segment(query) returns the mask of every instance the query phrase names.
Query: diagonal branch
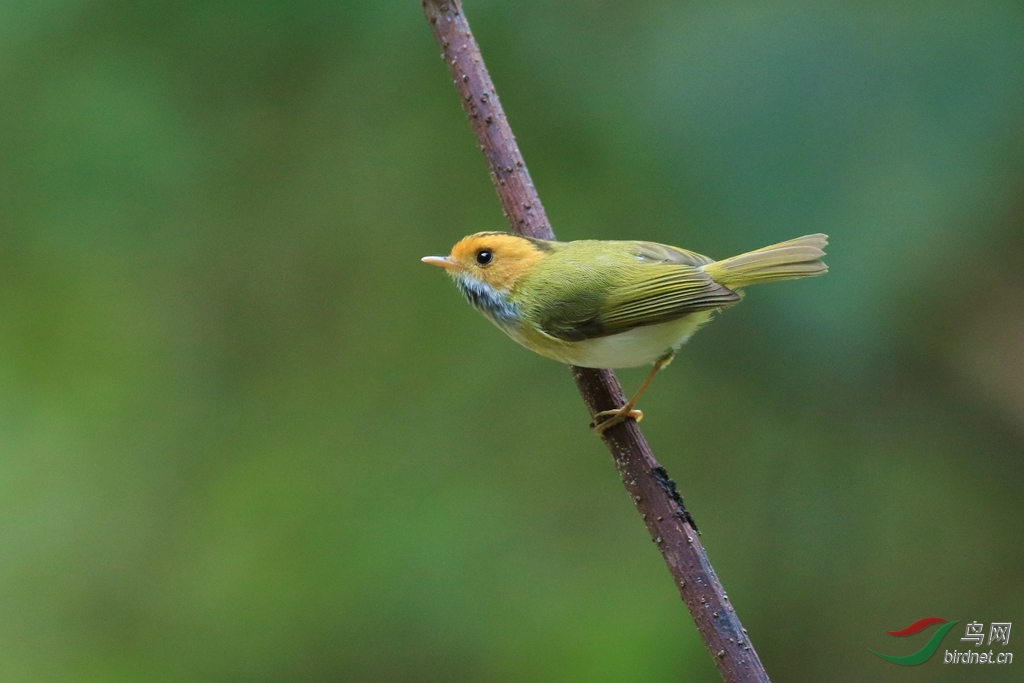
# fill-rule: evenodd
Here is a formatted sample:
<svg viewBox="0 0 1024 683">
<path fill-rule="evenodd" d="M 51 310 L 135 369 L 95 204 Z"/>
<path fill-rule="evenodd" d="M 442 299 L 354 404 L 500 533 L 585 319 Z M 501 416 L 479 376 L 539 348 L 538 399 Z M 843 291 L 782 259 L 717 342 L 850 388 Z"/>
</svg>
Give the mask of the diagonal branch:
<svg viewBox="0 0 1024 683">
<path fill-rule="evenodd" d="M 606 430 L 602 436 L 613 457 L 624 484 L 659 549 L 692 616 L 726 683 L 770 681 L 713 569 L 698 538 L 694 524 L 672 480 L 655 459 L 638 425 L 631 419 Z M 424 10 L 489 167 L 491 176 L 512 230 L 521 235 L 546 239 L 556 239 L 521 155 L 459 0 L 422 0 Z M 613 371 L 572 367 L 574 378 L 591 415 L 623 406 L 626 399 Z"/>
</svg>

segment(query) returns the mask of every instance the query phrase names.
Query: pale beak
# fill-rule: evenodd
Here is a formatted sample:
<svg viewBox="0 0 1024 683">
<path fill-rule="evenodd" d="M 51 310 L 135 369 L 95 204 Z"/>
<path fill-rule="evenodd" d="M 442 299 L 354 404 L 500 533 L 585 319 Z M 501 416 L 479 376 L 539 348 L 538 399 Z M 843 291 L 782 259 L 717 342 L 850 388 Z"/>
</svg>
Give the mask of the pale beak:
<svg viewBox="0 0 1024 683">
<path fill-rule="evenodd" d="M 451 269 L 457 266 L 455 263 L 447 257 L 439 256 L 427 256 L 420 259 L 425 263 L 447 269 Z"/>
</svg>

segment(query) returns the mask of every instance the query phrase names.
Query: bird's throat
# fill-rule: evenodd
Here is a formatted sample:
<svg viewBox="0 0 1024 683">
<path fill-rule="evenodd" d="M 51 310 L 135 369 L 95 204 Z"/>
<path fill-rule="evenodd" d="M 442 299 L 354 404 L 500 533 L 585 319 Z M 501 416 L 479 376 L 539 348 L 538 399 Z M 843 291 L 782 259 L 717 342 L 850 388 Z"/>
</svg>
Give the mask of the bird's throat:
<svg viewBox="0 0 1024 683">
<path fill-rule="evenodd" d="M 517 306 L 508 300 L 507 292 L 502 292 L 470 275 L 458 274 L 454 279 L 457 286 L 469 303 L 485 315 L 499 323 L 506 323 L 519 318 L 519 310 Z"/>
</svg>

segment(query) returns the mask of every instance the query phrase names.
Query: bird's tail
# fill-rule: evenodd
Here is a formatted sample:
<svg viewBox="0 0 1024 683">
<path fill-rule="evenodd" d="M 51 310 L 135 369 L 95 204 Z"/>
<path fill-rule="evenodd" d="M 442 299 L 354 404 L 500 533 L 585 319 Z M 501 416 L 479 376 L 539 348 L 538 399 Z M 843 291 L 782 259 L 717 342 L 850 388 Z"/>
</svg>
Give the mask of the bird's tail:
<svg viewBox="0 0 1024 683">
<path fill-rule="evenodd" d="M 705 265 L 703 269 L 713 279 L 731 290 L 765 282 L 814 276 L 826 273 L 829 268 L 819 259 L 825 255 L 823 250 L 827 243 L 827 234 L 813 234 L 772 245 L 757 250 Z"/>
</svg>

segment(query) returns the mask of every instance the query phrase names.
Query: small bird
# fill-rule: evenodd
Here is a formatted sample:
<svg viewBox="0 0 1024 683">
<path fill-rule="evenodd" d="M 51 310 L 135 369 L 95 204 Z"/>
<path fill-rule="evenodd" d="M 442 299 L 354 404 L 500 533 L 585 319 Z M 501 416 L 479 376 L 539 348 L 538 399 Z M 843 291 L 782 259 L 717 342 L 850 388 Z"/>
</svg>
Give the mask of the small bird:
<svg viewBox="0 0 1024 683">
<path fill-rule="evenodd" d="M 653 363 L 653 368 L 635 394 L 622 408 L 598 413 L 592 426 L 599 434 L 628 418 L 640 421 L 643 413 L 633 407 L 660 369 L 668 365 L 677 349 L 718 310 L 741 301 L 743 287 L 764 282 L 815 276 L 828 272 L 822 260 L 828 237 L 822 233 L 804 236 L 719 261 L 684 249 L 652 242 L 587 240 L 564 242 L 543 240 L 501 232 L 480 232 L 461 239 L 447 256 L 426 256 L 421 261 L 444 268 L 470 303 L 511 338 L 532 351 L 562 363 L 591 368 L 625 368 Z"/>
</svg>

